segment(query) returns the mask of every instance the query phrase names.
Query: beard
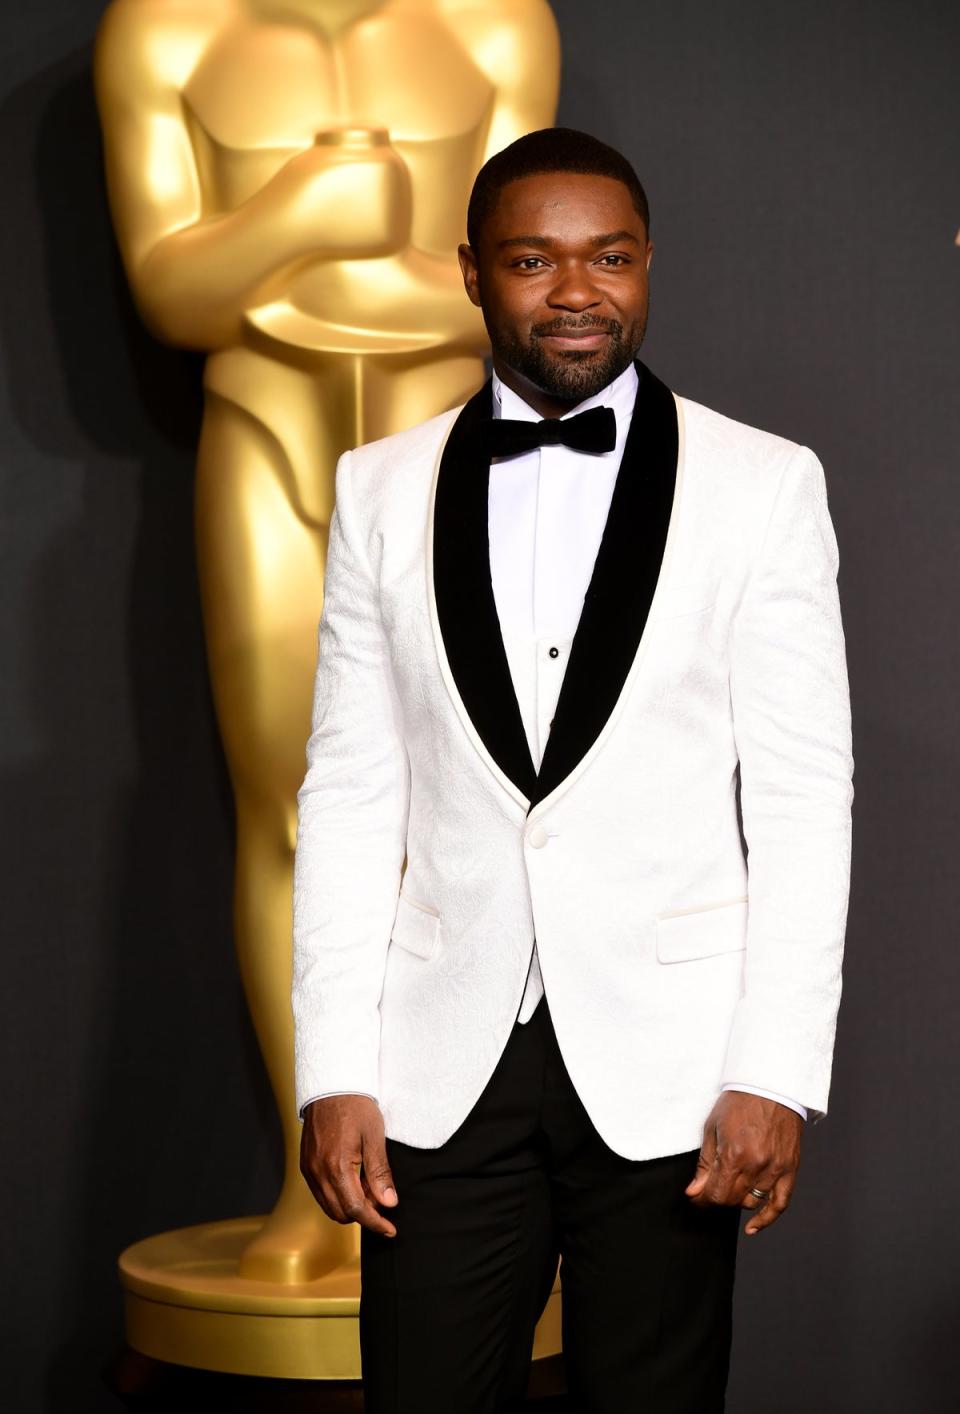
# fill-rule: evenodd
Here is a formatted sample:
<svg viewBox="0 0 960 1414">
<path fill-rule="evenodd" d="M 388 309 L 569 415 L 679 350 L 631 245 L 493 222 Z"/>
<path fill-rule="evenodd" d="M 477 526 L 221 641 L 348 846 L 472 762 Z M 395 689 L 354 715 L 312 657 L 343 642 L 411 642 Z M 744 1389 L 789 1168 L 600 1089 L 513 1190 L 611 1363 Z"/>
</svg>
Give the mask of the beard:
<svg viewBox="0 0 960 1414">
<path fill-rule="evenodd" d="M 626 328 L 621 322 L 592 315 L 563 316 L 549 322 L 532 326 L 526 339 L 514 328 L 487 328 L 497 357 L 547 396 L 577 404 L 597 394 L 624 371 L 634 359 L 644 339 L 648 314 L 646 310 Z M 605 346 L 597 351 L 564 350 L 550 353 L 543 341 L 545 335 L 588 328 L 601 330 L 609 335 Z"/>
</svg>

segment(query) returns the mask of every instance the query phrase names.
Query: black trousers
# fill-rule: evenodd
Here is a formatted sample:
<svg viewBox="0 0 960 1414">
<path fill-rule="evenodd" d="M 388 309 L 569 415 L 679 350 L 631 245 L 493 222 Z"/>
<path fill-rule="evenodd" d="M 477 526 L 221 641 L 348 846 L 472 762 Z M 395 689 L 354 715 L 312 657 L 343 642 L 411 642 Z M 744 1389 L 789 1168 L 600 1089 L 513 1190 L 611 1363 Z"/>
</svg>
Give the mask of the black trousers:
<svg viewBox="0 0 960 1414">
<path fill-rule="evenodd" d="M 484 1092 L 458 1130 L 438 1149 L 421 1149 L 388 1139 L 387 1148 L 400 1202 L 390 1213 L 398 1232 L 392 1239 L 362 1230 L 360 1335 L 366 1414 L 503 1414 L 523 1406 L 535 1328 L 561 1260 L 564 1365 L 574 1407 L 588 1414 L 722 1414 L 729 1361 L 733 1286 L 740 1208 L 696 1209 L 682 1191 L 694 1174 L 697 1152 L 635 1162 L 614 1154 L 595 1131 L 565 1069 L 544 997 L 528 1023 L 516 1026 Z"/>
</svg>

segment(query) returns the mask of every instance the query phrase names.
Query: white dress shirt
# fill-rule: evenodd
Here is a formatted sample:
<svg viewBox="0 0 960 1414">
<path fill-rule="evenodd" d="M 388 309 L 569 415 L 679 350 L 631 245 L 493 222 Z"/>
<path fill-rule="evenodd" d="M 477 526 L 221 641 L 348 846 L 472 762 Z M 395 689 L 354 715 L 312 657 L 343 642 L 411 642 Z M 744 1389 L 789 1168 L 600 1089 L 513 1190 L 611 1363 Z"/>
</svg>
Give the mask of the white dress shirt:
<svg viewBox="0 0 960 1414">
<path fill-rule="evenodd" d="M 492 586 L 508 664 L 532 760 L 539 770 L 585 595 L 600 544 L 632 416 L 638 375 L 633 364 L 598 394 L 579 403 L 566 417 L 599 405 L 613 408 L 618 430 L 614 449 L 604 454 L 585 454 L 561 445 L 549 445 L 512 456 L 492 459 L 489 478 L 488 527 Z M 536 422 L 541 416 L 493 374 L 493 416 Z M 526 1024 L 545 992 L 535 943 L 517 1021 Z M 723 1087 L 753 1093 L 783 1103 L 807 1119 L 807 1110 L 793 1099 L 756 1087 L 738 1084 Z"/>
</svg>

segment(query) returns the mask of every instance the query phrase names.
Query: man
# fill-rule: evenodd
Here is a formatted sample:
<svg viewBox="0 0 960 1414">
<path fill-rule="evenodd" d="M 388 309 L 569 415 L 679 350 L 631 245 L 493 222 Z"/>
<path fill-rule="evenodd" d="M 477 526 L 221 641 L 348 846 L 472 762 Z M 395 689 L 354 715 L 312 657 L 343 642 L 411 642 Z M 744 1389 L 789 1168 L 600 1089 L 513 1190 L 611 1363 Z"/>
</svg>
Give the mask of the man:
<svg viewBox="0 0 960 1414">
<path fill-rule="evenodd" d="M 461 261 L 467 295 L 482 308 L 493 350 L 493 380 L 461 409 L 341 458 L 296 858 L 294 993 L 303 1174 L 331 1218 L 361 1223 L 361 1341 L 367 1410 L 485 1414 L 521 1403 L 535 1324 L 561 1257 L 564 1363 L 577 1407 L 599 1413 L 710 1414 L 723 1408 L 740 1208 L 751 1236 L 779 1219 L 795 1186 L 804 1118 L 826 1112 L 848 892 L 852 761 L 844 646 L 836 588 L 837 554 L 821 466 L 812 452 L 676 397 L 635 357 L 645 333 L 651 249 L 646 195 L 621 155 L 586 135 L 555 128 L 524 137 L 487 162 L 473 188 Z M 735 801 L 738 774 L 747 860 Z"/>
</svg>

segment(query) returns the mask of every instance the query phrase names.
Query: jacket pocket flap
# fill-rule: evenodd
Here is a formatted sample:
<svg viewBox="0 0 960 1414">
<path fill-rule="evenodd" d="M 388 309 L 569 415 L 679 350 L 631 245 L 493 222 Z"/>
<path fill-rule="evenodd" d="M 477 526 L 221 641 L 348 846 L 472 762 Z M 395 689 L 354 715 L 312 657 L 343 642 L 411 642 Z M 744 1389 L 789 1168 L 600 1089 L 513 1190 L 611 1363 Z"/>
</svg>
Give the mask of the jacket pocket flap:
<svg viewBox="0 0 960 1414">
<path fill-rule="evenodd" d="M 736 899 L 688 910 L 669 911 L 658 915 L 656 921 L 656 943 L 658 960 L 664 964 L 697 959 L 745 949 L 746 943 L 748 904 L 746 895 Z"/>
<path fill-rule="evenodd" d="M 391 936 L 391 942 L 424 959 L 429 959 L 433 954 L 439 941 L 441 920 L 439 914 L 402 893 L 398 897 L 398 906 Z"/>
</svg>

